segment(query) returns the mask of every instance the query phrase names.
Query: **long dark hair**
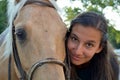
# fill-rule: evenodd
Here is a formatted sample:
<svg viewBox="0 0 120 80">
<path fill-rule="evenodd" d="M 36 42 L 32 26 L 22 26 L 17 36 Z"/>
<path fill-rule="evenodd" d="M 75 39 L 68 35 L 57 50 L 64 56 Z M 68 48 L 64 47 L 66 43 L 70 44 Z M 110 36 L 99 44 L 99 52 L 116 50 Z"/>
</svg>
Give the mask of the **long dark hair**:
<svg viewBox="0 0 120 80">
<path fill-rule="evenodd" d="M 111 46 L 109 45 L 107 37 L 108 37 L 107 30 L 107 26 L 108 28 L 107 22 L 104 16 L 101 15 L 97 13 L 93 12 L 84 12 L 86 13 L 79 14 L 76 18 L 71 21 L 71 24 L 69 29 L 66 35 L 66 43 L 67 45 L 67 40 L 69 36 L 72 31 L 73 28 L 76 23 L 83 25 L 84 27 L 88 27 L 88 26 L 98 29 L 100 31 L 101 31 L 102 36 L 100 46 L 102 46 L 102 48 L 103 48 L 99 54 L 95 54 L 91 60 L 90 59 L 90 63 L 88 67 L 89 67 L 89 70 L 91 74 L 91 79 L 88 80 L 118 80 L 119 69 L 118 62 L 116 56 L 111 48 Z M 77 75 L 75 69 L 75 68 L 72 64 L 71 75 L 71 80 L 77 80 Z"/>
</svg>

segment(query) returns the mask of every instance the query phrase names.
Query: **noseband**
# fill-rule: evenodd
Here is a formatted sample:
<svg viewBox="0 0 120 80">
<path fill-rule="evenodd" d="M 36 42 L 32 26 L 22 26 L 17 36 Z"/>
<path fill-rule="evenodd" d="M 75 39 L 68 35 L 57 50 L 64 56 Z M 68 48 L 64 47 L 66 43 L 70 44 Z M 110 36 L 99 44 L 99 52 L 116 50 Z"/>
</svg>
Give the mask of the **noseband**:
<svg viewBox="0 0 120 80">
<path fill-rule="evenodd" d="M 35 72 L 35 70 L 45 64 L 57 64 L 64 67 L 65 71 L 66 71 L 65 74 L 66 80 L 69 80 L 70 78 L 70 73 L 69 69 L 63 62 L 58 60 L 54 58 L 47 58 L 43 60 L 41 60 L 37 62 L 29 69 L 28 74 L 25 72 L 21 64 L 20 58 L 19 57 L 17 48 L 16 43 L 16 39 L 14 34 L 15 32 L 15 27 L 13 24 L 13 29 L 12 33 L 13 37 L 13 44 L 12 42 L 13 50 L 13 55 L 15 63 L 20 75 L 20 80 L 32 80 L 34 72 Z M 46 6 L 54 8 L 55 7 L 51 4 L 45 3 L 47 2 L 39 1 L 30 1 L 28 0 L 25 5 L 30 4 L 34 4 Z M 9 58 L 8 71 L 8 80 L 11 80 L 11 54 Z"/>
</svg>

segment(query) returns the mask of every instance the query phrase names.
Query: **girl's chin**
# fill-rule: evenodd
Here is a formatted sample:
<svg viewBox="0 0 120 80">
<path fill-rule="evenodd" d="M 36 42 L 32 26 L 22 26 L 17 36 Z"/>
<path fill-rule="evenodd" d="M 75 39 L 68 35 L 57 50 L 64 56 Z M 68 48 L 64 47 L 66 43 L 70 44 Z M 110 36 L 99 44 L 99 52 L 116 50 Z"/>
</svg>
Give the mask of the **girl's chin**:
<svg viewBox="0 0 120 80">
<path fill-rule="evenodd" d="M 83 63 L 79 63 L 74 61 L 72 61 L 72 64 L 77 67 L 79 68 L 83 68 L 87 67 L 90 63 L 90 62 Z"/>
<path fill-rule="evenodd" d="M 72 60 L 72 64 L 77 66 L 82 64 L 84 63 L 80 63 L 76 61 Z"/>
</svg>

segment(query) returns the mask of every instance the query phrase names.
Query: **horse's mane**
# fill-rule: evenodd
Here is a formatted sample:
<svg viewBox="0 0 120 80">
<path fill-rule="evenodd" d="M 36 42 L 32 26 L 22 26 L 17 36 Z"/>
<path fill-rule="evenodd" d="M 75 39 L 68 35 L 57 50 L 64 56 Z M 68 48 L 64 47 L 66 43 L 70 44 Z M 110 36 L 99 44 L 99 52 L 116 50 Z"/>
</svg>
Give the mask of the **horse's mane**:
<svg viewBox="0 0 120 80">
<path fill-rule="evenodd" d="M 8 0 L 7 12 L 8 22 L 8 31 L 3 42 L 2 43 L 0 47 L 0 54 L 3 53 L 0 57 L 0 63 L 1 63 L 9 57 L 9 55 L 13 53 L 12 50 L 12 39 L 13 41 L 12 36 L 12 28 L 14 19 L 19 11 L 20 11 L 22 7 L 23 7 L 27 0 L 20 0 L 19 4 L 18 2 L 17 4 L 16 0 Z M 56 5 L 55 0 L 49 0 L 56 9 L 57 10 L 59 10 L 58 6 Z"/>
</svg>

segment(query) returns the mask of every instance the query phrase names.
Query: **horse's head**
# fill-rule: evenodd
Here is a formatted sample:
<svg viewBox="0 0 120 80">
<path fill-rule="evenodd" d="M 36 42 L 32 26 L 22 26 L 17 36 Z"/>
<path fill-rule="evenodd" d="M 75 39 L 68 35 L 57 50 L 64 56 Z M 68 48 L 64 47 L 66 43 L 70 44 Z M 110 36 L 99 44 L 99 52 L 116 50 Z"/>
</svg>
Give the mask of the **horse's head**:
<svg viewBox="0 0 120 80">
<path fill-rule="evenodd" d="M 14 57 L 17 52 L 19 56 L 16 56 L 20 58 L 21 66 L 22 67 L 19 72 L 19 68 L 15 65 L 17 75 L 20 77 L 21 75 L 20 71 L 24 70 L 29 78 L 32 78 L 32 80 L 65 80 L 65 78 L 63 68 L 63 64 L 65 57 L 65 50 L 64 39 L 66 31 L 66 29 L 65 25 L 62 21 L 60 17 L 56 11 L 54 7 L 49 1 L 50 0 L 27 0 L 29 1 L 21 0 L 23 1 L 17 1 L 17 2 L 14 7 L 18 7 L 21 3 L 23 5 L 14 18 L 12 25 L 13 41 L 13 48 Z M 16 61 L 17 64 L 20 64 L 19 61 Z M 16 10 L 18 8 L 14 9 Z M 17 57 L 16 60 L 18 59 Z"/>
</svg>

